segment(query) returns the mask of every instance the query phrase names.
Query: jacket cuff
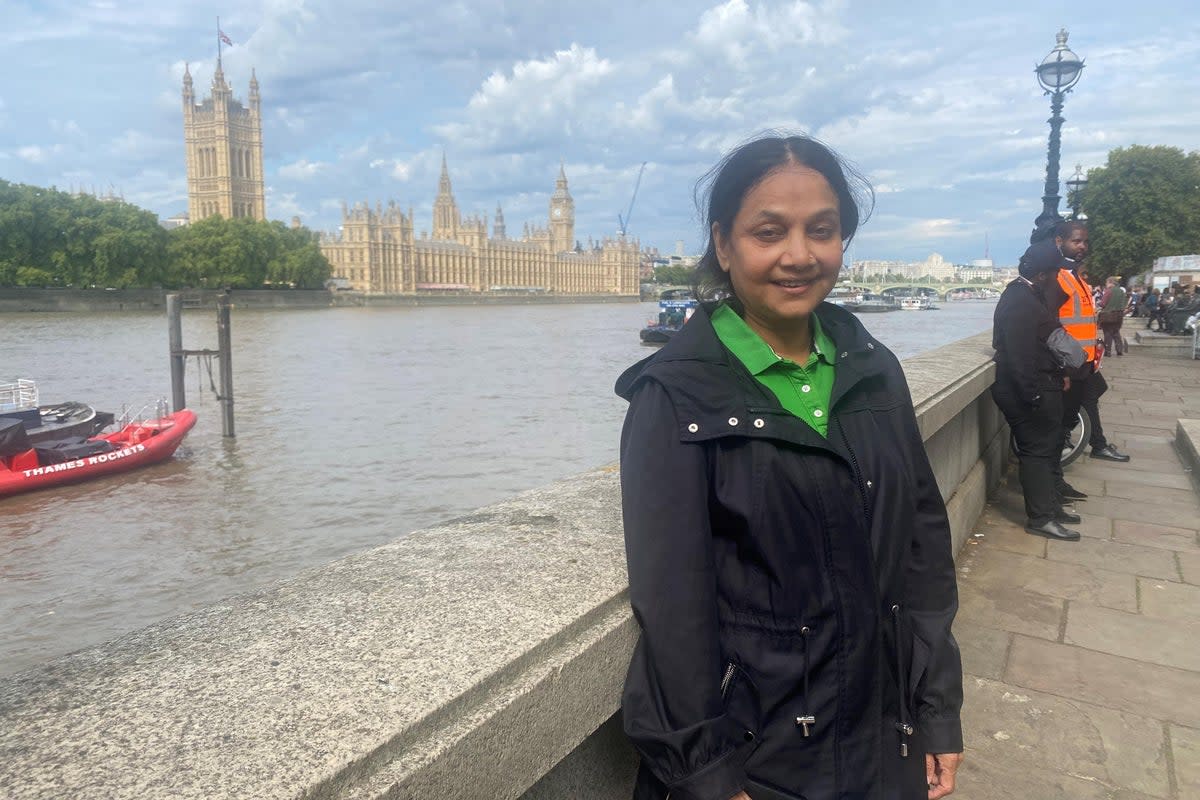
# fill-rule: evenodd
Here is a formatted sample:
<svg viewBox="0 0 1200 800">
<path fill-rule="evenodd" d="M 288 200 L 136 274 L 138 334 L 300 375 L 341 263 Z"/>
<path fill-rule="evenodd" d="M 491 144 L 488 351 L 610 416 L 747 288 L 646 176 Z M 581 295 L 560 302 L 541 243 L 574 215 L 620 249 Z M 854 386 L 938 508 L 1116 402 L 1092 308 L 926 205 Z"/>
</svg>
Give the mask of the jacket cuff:
<svg viewBox="0 0 1200 800">
<path fill-rule="evenodd" d="M 734 748 L 691 775 L 669 786 L 671 800 L 728 800 L 743 790 L 744 778 L 743 759 L 739 757 L 740 748 Z"/>
<path fill-rule="evenodd" d="M 919 723 L 920 731 L 924 741 L 925 748 L 928 753 L 942 754 L 947 753 L 960 753 L 964 751 L 961 721 L 957 716 L 952 718 L 930 718 L 922 719 Z"/>
</svg>

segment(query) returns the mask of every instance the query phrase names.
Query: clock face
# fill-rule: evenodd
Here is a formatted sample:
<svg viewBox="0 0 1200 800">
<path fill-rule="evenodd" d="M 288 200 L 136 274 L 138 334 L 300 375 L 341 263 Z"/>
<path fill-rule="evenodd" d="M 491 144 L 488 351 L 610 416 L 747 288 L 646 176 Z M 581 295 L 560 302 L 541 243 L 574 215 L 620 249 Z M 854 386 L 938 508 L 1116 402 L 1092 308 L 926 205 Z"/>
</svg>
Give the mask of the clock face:
<svg viewBox="0 0 1200 800">
<path fill-rule="evenodd" d="M 561 207 L 555 207 L 552 212 L 553 217 L 558 218 L 562 217 L 563 211 Z"/>
</svg>

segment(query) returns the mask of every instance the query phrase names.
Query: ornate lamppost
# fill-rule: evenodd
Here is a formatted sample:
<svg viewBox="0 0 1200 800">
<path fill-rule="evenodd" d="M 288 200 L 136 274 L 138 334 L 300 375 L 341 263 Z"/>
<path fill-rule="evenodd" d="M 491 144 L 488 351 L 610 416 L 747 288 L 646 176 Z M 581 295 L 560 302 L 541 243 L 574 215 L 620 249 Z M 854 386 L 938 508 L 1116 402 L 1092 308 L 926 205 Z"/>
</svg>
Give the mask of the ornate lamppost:
<svg viewBox="0 0 1200 800">
<path fill-rule="evenodd" d="M 1051 110 L 1047 170 L 1042 211 L 1035 221 L 1035 228 L 1031 236 L 1031 244 L 1051 235 L 1053 228 L 1061 219 L 1058 212 L 1059 199 L 1059 168 L 1062 118 L 1061 113 L 1065 96 L 1078 81 L 1084 66 L 1083 61 L 1067 47 L 1068 31 L 1064 28 L 1058 32 L 1056 46 L 1035 69 L 1039 83 L 1051 99 Z"/>
<path fill-rule="evenodd" d="M 1086 215 L 1080 212 L 1082 193 L 1088 182 L 1087 177 L 1083 174 L 1081 165 L 1077 164 L 1073 176 L 1064 182 L 1068 189 L 1068 201 L 1072 209 L 1071 218 L 1072 220 L 1086 221 Z"/>
</svg>

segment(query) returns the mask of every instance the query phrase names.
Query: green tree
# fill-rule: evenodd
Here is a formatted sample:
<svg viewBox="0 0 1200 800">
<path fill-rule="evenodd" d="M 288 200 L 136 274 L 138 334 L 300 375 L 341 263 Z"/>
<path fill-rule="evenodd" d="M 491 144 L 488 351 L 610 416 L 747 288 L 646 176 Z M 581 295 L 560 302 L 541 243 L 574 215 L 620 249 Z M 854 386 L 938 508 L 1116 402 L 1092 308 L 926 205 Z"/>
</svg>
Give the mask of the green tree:
<svg viewBox="0 0 1200 800">
<path fill-rule="evenodd" d="M 1200 154 L 1171 147 L 1136 145 L 1111 151 L 1104 167 L 1089 170 L 1087 187 L 1082 194 L 1082 207 L 1088 216 L 1092 251 L 1089 261 L 1093 281 L 1117 274 L 1128 276 L 1146 271 L 1158 256 L 1200 253 Z"/>
<path fill-rule="evenodd" d="M 657 266 L 654 271 L 654 281 L 659 284 L 680 286 L 690 284 L 693 271 L 692 268 L 676 265 Z"/>
<path fill-rule="evenodd" d="M 331 272 L 330 265 L 319 249 L 314 234 L 306 228 L 291 229 L 278 222 L 263 222 L 247 219 L 228 220 L 215 216 L 174 230 L 169 233 L 168 252 L 170 266 L 168 282 L 171 286 L 254 288 L 270 285 L 303 288 L 320 288 Z"/>
</svg>

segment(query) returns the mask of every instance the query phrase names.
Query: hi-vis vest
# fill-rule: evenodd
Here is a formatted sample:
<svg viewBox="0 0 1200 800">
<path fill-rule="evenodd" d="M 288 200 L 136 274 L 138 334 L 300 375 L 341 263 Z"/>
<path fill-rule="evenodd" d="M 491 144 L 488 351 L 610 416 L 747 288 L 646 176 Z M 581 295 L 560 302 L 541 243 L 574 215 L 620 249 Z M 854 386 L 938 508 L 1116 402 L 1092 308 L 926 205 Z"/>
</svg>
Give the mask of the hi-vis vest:
<svg viewBox="0 0 1200 800">
<path fill-rule="evenodd" d="M 1061 324 L 1068 334 L 1077 340 L 1085 352 L 1089 362 L 1095 361 L 1098 332 L 1095 307 L 1092 292 L 1085 282 L 1068 269 L 1061 269 L 1058 274 L 1059 285 L 1068 296 L 1058 312 Z"/>
</svg>

